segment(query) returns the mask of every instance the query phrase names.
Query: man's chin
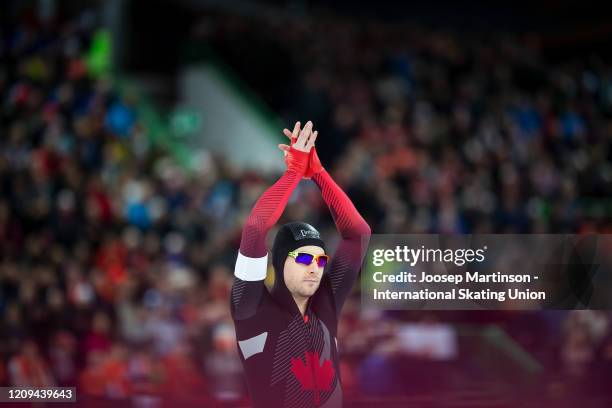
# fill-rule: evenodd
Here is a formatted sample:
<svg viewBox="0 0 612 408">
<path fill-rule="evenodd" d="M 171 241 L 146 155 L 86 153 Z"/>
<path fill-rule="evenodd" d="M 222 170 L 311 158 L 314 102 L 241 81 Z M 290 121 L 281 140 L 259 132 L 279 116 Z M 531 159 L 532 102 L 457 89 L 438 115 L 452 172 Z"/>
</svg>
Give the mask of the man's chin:
<svg viewBox="0 0 612 408">
<path fill-rule="evenodd" d="M 309 288 L 302 291 L 301 295 L 305 297 L 309 297 L 315 294 L 318 289 L 319 286 L 317 284 L 317 287 L 313 288 Z"/>
</svg>

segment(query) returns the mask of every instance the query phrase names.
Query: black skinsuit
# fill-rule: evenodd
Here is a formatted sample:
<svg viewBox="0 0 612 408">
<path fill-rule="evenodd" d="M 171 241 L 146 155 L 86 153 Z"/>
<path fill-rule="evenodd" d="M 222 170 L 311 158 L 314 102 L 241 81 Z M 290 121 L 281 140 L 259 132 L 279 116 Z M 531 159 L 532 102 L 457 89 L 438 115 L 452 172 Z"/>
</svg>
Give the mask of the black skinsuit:
<svg viewBox="0 0 612 408">
<path fill-rule="evenodd" d="M 266 233 L 280 217 L 293 190 L 302 177 L 288 169 L 281 178 L 263 194 L 254 207 L 244 228 L 235 271 L 235 278 L 231 296 L 231 309 L 235 324 L 240 356 L 244 366 L 249 390 L 255 407 L 340 407 L 342 403 L 342 390 L 339 372 L 339 360 L 336 336 L 340 310 L 357 277 L 370 234 L 370 228 L 344 193 L 324 170 L 313 178 L 332 214 L 341 238 L 335 253 L 326 267 L 319 288 L 309 300 L 304 317 L 284 283 L 282 261 L 274 265 L 276 283 L 270 292 L 264 284 L 267 267 Z M 292 232 L 295 243 L 292 248 L 308 245 L 317 245 L 318 232 L 305 223 L 291 223 L 282 227 Z M 287 254 L 282 254 L 278 259 L 284 260 Z"/>
</svg>

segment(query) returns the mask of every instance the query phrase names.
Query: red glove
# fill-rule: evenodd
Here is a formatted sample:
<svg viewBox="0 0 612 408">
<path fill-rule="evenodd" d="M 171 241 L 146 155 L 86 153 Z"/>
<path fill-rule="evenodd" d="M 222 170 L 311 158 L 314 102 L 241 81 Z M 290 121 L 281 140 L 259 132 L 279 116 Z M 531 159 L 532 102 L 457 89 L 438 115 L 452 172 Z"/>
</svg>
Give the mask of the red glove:
<svg viewBox="0 0 612 408">
<path fill-rule="evenodd" d="M 310 179 L 323 170 L 323 168 L 321 164 L 314 145 L 314 140 L 316 137 L 318 132 L 315 131 L 311 149 L 308 154 L 307 166 L 302 175 L 303 178 Z M 294 151 L 293 145 L 298 141 L 298 136 L 294 136 L 299 133 L 299 127 L 300 123 L 297 121 L 292 134 L 288 129 L 284 129 L 283 133 L 290 138 L 290 145 L 279 144 L 278 146 L 285 154 L 285 161 L 289 169 L 289 161 L 288 156 L 289 152 Z M 310 127 L 309 131 L 311 130 L 312 124 L 310 121 L 305 125 Z M 302 132 L 299 137 L 304 135 Z"/>
<path fill-rule="evenodd" d="M 292 147 L 291 146 L 285 158 L 286 165 L 288 170 L 293 170 L 298 174 L 304 176 L 309 167 L 309 158 L 310 156 L 308 152 L 297 150 Z"/>
<path fill-rule="evenodd" d="M 312 148 L 309 154 L 309 165 L 307 170 L 303 177 L 310 179 L 323 170 L 323 168 L 321 164 L 315 147 Z"/>
<path fill-rule="evenodd" d="M 310 179 L 316 174 L 320 173 L 323 169 L 315 147 L 312 147 L 308 156 L 308 166 L 306 170 L 303 175 L 303 178 Z M 295 143 L 296 139 L 291 139 L 291 147 Z M 288 167 L 288 154 L 285 158 Z"/>
</svg>

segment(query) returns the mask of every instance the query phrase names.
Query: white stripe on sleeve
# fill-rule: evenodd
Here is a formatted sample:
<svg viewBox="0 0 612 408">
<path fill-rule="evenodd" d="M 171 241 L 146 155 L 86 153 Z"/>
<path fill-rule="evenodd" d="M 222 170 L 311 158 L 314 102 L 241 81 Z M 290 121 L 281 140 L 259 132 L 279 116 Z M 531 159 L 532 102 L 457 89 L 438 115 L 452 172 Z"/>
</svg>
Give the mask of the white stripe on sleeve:
<svg viewBox="0 0 612 408">
<path fill-rule="evenodd" d="M 267 272 L 267 264 L 268 254 L 260 258 L 251 258 L 244 255 L 239 251 L 235 266 L 234 275 L 238 278 L 245 281 L 257 281 L 265 279 Z"/>
</svg>

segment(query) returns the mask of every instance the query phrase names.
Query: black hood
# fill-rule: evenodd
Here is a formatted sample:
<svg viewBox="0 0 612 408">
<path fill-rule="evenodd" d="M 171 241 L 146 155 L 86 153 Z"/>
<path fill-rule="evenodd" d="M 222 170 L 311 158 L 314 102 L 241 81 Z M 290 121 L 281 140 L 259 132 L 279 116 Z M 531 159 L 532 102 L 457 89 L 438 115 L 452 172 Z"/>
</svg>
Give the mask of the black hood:
<svg viewBox="0 0 612 408">
<path fill-rule="evenodd" d="M 284 277 L 284 265 L 288 252 L 300 247 L 310 245 L 319 246 L 325 250 L 324 242 L 322 240 L 319 233 L 314 227 L 307 223 L 303 222 L 292 222 L 283 225 L 277 233 L 273 244 L 272 253 L 272 263 L 275 274 L 275 279 L 271 294 L 275 301 L 279 304 L 292 315 L 299 314 L 300 312 L 291 294 L 285 284 Z"/>
</svg>

